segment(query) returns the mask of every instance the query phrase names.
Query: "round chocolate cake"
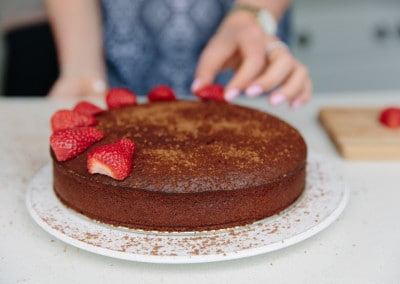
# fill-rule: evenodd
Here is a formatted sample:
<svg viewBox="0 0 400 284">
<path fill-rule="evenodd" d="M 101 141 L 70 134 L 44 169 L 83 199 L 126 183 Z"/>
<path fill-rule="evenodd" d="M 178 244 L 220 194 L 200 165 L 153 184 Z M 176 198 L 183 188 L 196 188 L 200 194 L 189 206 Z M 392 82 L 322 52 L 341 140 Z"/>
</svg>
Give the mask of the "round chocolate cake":
<svg viewBox="0 0 400 284">
<path fill-rule="evenodd" d="M 164 231 L 198 231 L 220 229 L 249 224 L 277 213 L 291 205 L 301 194 L 305 187 L 307 148 L 304 140 L 297 130 L 285 122 L 267 113 L 233 104 L 208 101 L 197 102 L 191 101 L 175 101 L 173 102 L 156 102 L 108 110 L 96 116 L 98 123 L 95 127 L 104 134 L 104 138 L 95 143 L 82 153 L 70 160 L 61 162 L 56 159 L 53 151 L 54 190 L 61 201 L 69 207 L 91 218 L 104 223 L 138 229 Z M 87 169 L 88 153 L 94 148 L 114 142 L 122 138 L 131 138 L 136 145 L 131 172 L 125 180 L 116 180 L 108 176 L 89 173 Z"/>
</svg>

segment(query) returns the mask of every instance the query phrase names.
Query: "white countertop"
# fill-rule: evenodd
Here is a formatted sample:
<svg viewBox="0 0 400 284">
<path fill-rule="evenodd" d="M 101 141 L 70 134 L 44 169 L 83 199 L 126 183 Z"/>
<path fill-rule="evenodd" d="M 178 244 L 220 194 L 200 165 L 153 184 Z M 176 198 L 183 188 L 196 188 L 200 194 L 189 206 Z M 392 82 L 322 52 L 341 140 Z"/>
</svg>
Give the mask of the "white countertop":
<svg viewBox="0 0 400 284">
<path fill-rule="evenodd" d="M 79 249 L 60 241 L 40 228 L 29 215 L 25 205 L 25 195 L 28 184 L 39 170 L 50 161 L 48 149 L 48 139 L 50 135 L 49 118 L 55 110 L 71 107 L 75 102 L 53 102 L 43 99 L 10 99 L 0 98 L 0 127 L 1 131 L 0 146 L 2 152 L 0 159 L 0 283 L 231 283 L 400 283 L 400 228 L 399 224 L 400 212 L 400 161 L 345 161 L 340 157 L 317 120 L 318 109 L 323 106 L 375 106 L 400 105 L 400 90 L 391 92 L 335 94 L 316 95 L 308 105 L 300 109 L 290 111 L 286 105 L 275 108 L 268 106 L 264 98 L 252 100 L 239 99 L 239 103 L 263 109 L 279 116 L 299 129 L 311 149 L 341 164 L 344 178 L 351 192 L 349 202 L 342 215 L 326 229 L 311 238 L 281 250 L 241 259 L 199 264 L 150 264 L 116 259 L 99 255 Z"/>
</svg>

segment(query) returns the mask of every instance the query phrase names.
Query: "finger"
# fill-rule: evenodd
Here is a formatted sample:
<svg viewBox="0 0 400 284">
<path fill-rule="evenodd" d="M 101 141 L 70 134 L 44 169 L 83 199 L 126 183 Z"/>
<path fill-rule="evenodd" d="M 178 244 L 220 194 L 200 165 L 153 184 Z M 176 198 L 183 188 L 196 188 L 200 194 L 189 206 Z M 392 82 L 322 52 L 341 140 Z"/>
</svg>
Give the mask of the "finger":
<svg viewBox="0 0 400 284">
<path fill-rule="evenodd" d="M 192 85 L 192 92 L 194 92 L 198 89 L 204 86 L 211 84 L 214 80 L 217 75 L 225 66 L 229 60 L 235 52 L 235 48 L 229 39 L 221 35 L 216 35 L 207 45 L 201 54 L 199 60 L 195 74 L 195 79 Z"/>
<path fill-rule="evenodd" d="M 239 42 L 239 50 L 241 53 L 242 61 L 238 69 L 232 79 L 227 83 L 225 97 L 227 100 L 231 100 L 235 98 L 239 93 L 247 87 L 249 83 L 253 81 L 260 73 L 263 69 L 265 62 L 265 54 L 264 50 L 263 45 L 258 44 L 258 41 L 254 40 L 243 40 Z"/>
<path fill-rule="evenodd" d="M 237 70 L 240 65 L 241 65 L 241 61 L 242 61 L 240 57 L 240 53 L 237 51 L 236 51 L 226 60 L 221 69 L 221 71 L 228 70 Z"/>
<path fill-rule="evenodd" d="M 297 108 L 303 105 L 311 99 L 312 93 L 312 83 L 310 79 L 308 79 L 303 89 L 297 97 L 296 95 L 296 98 L 290 102 L 290 107 L 293 108 Z"/>
<path fill-rule="evenodd" d="M 254 97 L 260 95 L 264 92 L 266 92 L 275 88 L 285 80 L 293 70 L 295 66 L 295 61 L 291 55 L 285 50 L 281 49 L 279 50 L 275 50 L 271 55 L 269 66 L 267 67 L 266 71 L 253 81 L 249 87 L 245 91 L 246 95 L 250 97 Z"/>
<path fill-rule="evenodd" d="M 293 101 L 296 97 L 303 89 L 305 84 L 308 80 L 308 71 L 306 67 L 302 64 L 300 62 L 296 62 L 296 66 L 292 72 L 283 84 L 269 96 L 269 100 L 272 105 L 277 105 L 287 100 Z"/>
</svg>

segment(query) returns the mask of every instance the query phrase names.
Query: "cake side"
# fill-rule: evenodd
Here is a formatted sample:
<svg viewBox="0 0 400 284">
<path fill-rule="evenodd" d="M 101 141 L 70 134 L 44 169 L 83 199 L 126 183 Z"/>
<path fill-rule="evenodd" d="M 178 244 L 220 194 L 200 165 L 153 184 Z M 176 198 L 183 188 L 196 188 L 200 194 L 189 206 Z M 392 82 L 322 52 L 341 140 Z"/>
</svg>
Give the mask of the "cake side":
<svg viewBox="0 0 400 284">
<path fill-rule="evenodd" d="M 278 213 L 292 204 L 303 192 L 305 185 L 305 167 L 300 168 L 284 177 L 264 186 L 228 191 L 223 191 L 184 193 L 165 193 L 126 188 L 108 187 L 89 180 L 84 180 L 70 172 L 66 172 L 64 168 L 55 162 L 53 166 L 54 174 L 54 188 L 57 195 L 64 204 L 82 214 L 99 221 L 117 226 L 146 230 L 167 231 L 197 231 L 221 229 L 250 224 L 254 222 Z"/>
</svg>

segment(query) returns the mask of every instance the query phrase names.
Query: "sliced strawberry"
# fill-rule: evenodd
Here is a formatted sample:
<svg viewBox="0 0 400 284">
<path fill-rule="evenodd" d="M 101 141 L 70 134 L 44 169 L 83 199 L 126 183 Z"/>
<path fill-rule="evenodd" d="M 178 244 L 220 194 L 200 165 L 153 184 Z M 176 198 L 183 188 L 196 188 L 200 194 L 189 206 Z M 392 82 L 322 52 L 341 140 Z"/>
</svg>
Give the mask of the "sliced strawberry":
<svg viewBox="0 0 400 284">
<path fill-rule="evenodd" d="M 126 138 L 124 138 L 114 143 L 97 147 L 89 153 L 87 163 L 87 168 L 89 173 L 93 174 L 97 173 L 109 176 L 114 179 L 118 180 L 122 180 L 129 176 L 132 167 L 134 150 L 135 150 L 135 145 L 133 141 Z"/>
<path fill-rule="evenodd" d="M 50 138 L 50 145 L 53 150 L 58 161 L 65 161 L 73 158 L 84 151 L 93 144 L 103 138 L 103 133 L 97 129 L 92 127 L 77 127 L 79 128 L 66 129 L 60 130 L 52 134 Z"/>
<path fill-rule="evenodd" d="M 58 131 L 64 129 L 79 127 L 88 126 L 93 126 L 97 124 L 97 120 L 95 117 L 75 112 L 71 110 L 67 110 L 63 109 L 65 110 L 60 110 L 55 113 L 54 114 L 51 118 L 51 125 L 53 132 Z"/>
<path fill-rule="evenodd" d="M 224 87 L 218 84 L 212 84 L 201 88 L 195 92 L 195 95 L 200 98 L 204 100 L 213 100 L 221 102 L 225 102 L 224 93 Z"/>
<path fill-rule="evenodd" d="M 87 101 L 82 101 L 78 103 L 77 103 L 73 109 L 73 111 L 82 114 L 92 116 L 103 113 L 104 111 L 103 109 L 94 104 Z"/>
<path fill-rule="evenodd" d="M 112 109 L 130 105 L 136 105 L 137 103 L 137 99 L 135 94 L 128 89 L 126 88 L 114 88 L 109 90 L 106 96 L 106 103 L 109 109 Z"/>
<path fill-rule="evenodd" d="M 177 98 L 175 92 L 168 86 L 164 85 L 160 85 L 155 87 L 148 93 L 148 99 L 150 102 L 161 101 L 175 101 Z"/>
<path fill-rule="evenodd" d="M 381 123 L 388 127 L 392 128 L 396 128 L 400 127 L 400 108 L 393 107 L 389 107 L 382 110 L 379 118 Z"/>
</svg>

